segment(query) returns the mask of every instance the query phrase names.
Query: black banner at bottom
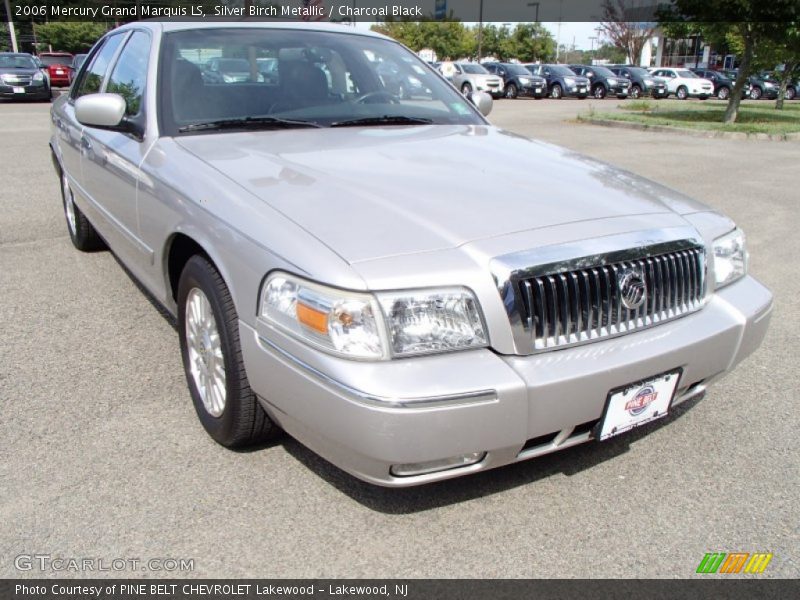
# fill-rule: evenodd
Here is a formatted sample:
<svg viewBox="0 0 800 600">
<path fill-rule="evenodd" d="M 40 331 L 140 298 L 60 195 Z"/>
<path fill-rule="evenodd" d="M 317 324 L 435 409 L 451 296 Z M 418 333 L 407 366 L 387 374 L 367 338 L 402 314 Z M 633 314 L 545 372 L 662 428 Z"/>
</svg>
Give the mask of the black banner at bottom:
<svg viewBox="0 0 800 600">
<path fill-rule="evenodd" d="M 257 600 L 311 598 L 327 600 L 391 598 L 400 600 L 457 599 L 544 599 L 588 598 L 599 600 L 606 598 L 689 599 L 706 598 L 739 600 L 748 599 L 800 597 L 800 580 L 713 577 L 706 579 L 702 576 L 689 580 L 364 580 L 244 580 L 222 579 L 188 580 L 78 579 L 40 579 L 0 580 L 0 599 L 5 600 Z"/>
</svg>

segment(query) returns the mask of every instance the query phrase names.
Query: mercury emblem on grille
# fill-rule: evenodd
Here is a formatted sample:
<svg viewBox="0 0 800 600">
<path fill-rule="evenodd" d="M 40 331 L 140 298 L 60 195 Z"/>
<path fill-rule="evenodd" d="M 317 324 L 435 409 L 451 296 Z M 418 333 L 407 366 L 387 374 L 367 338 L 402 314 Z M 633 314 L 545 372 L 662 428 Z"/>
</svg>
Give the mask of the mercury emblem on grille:
<svg viewBox="0 0 800 600">
<path fill-rule="evenodd" d="M 641 271 L 637 269 L 626 269 L 619 274 L 618 281 L 618 287 L 623 306 L 630 310 L 636 310 L 644 304 L 647 296 L 647 289 L 645 280 Z"/>
</svg>

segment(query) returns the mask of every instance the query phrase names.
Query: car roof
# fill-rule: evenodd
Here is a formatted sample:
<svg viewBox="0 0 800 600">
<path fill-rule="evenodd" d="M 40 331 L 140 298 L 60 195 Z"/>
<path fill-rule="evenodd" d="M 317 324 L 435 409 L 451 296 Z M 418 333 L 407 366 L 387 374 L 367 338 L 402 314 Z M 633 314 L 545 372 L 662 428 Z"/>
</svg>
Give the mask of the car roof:
<svg viewBox="0 0 800 600">
<path fill-rule="evenodd" d="M 219 22 L 199 20 L 167 21 L 152 20 L 133 21 L 112 31 L 122 31 L 145 28 L 155 32 L 171 33 L 170 32 L 204 29 L 227 29 L 234 28 L 314 31 L 329 32 L 385 39 L 393 39 L 382 34 L 368 30 L 359 29 L 340 24 L 303 21 L 262 21 L 258 20 L 224 21 Z"/>
</svg>

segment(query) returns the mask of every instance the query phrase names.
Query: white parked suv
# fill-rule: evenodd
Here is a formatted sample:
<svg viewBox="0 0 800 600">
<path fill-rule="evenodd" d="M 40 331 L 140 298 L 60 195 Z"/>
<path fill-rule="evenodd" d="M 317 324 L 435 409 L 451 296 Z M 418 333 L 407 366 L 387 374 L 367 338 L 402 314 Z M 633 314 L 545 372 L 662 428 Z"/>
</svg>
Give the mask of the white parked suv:
<svg viewBox="0 0 800 600">
<path fill-rule="evenodd" d="M 712 82 L 706 79 L 701 78 L 690 70 L 682 68 L 656 68 L 651 70 L 652 76 L 663 78 L 667 85 L 667 89 L 670 94 L 674 94 L 677 98 L 683 100 L 689 97 L 698 97 L 702 100 L 714 95 L 714 86 Z"/>
</svg>

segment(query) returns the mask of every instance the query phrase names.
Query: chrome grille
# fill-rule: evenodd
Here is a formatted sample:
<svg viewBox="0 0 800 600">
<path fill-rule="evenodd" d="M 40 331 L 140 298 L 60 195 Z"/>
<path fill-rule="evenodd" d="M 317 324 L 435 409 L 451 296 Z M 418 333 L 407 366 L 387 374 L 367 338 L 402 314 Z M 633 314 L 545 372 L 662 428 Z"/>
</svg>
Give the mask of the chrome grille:
<svg viewBox="0 0 800 600">
<path fill-rule="evenodd" d="M 606 264 L 559 272 L 548 273 L 518 280 L 515 292 L 519 301 L 515 303 L 519 310 L 523 327 L 529 333 L 533 350 L 543 350 L 578 344 L 618 335 L 644 328 L 690 313 L 701 308 L 705 292 L 705 254 L 702 247 L 691 247 L 685 249 Z M 647 289 L 644 303 L 633 311 L 624 306 L 619 288 L 620 276 L 630 270 L 638 271 L 643 277 Z"/>
<path fill-rule="evenodd" d="M 13 85 L 30 86 L 32 78 L 28 75 L 12 75 L 6 75 L 3 79 L 4 82 L 9 85 Z"/>
</svg>

